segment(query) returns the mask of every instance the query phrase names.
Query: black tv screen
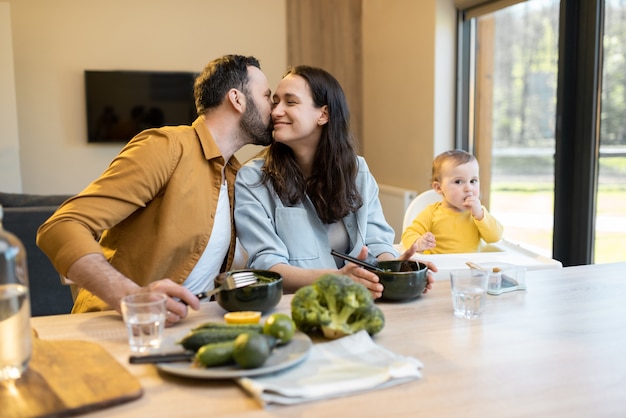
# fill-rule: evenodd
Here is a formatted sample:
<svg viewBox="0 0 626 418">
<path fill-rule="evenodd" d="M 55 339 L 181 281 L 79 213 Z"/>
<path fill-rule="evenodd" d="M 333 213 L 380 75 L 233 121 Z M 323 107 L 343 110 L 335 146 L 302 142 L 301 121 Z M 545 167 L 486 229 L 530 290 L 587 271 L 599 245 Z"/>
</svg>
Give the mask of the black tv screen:
<svg viewBox="0 0 626 418">
<path fill-rule="evenodd" d="M 193 84 L 197 74 L 184 72 L 117 71 L 105 71 L 85 70 L 85 79 L 88 142 L 125 142 L 144 129 L 169 125 L 191 124 L 196 119 L 196 114 L 193 93 Z"/>
</svg>

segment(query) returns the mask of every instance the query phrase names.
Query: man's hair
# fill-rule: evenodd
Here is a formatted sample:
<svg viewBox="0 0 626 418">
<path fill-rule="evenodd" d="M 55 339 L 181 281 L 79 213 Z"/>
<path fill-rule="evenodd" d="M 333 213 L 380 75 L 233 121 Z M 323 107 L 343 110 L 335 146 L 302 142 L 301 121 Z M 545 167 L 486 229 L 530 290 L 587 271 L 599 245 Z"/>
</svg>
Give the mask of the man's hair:
<svg viewBox="0 0 626 418">
<path fill-rule="evenodd" d="M 208 63 L 201 74 L 199 74 L 195 80 L 194 87 L 194 94 L 196 111 L 199 116 L 211 109 L 218 107 L 224 99 L 226 94 L 231 88 L 235 88 L 247 94 L 248 74 L 248 66 L 253 66 L 260 69 L 260 65 L 258 60 L 252 56 L 232 55 L 225 55 Z"/>
<path fill-rule="evenodd" d="M 434 160 L 432 166 L 432 174 L 431 181 L 434 182 L 434 181 L 441 182 L 441 176 L 442 168 L 445 163 L 450 163 L 454 167 L 476 160 L 475 156 L 465 151 L 456 149 L 452 150 L 446 151 L 438 155 Z"/>
<path fill-rule="evenodd" d="M 303 200 L 307 194 L 314 206 L 320 219 L 325 223 L 329 224 L 339 220 L 362 206 L 363 202 L 356 184 L 358 168 L 357 155 L 350 128 L 350 116 L 345 94 L 338 81 L 324 69 L 301 65 L 290 69 L 285 75 L 295 75 L 304 78 L 311 92 L 314 105 L 319 108 L 327 106 L 328 122 L 323 125 L 321 137 L 314 158 L 314 169 L 310 178 L 305 178 L 298 164 L 291 148 L 284 144 L 275 141 L 266 151 L 263 179 L 264 183 L 270 181 L 284 205 L 294 205 Z"/>
</svg>

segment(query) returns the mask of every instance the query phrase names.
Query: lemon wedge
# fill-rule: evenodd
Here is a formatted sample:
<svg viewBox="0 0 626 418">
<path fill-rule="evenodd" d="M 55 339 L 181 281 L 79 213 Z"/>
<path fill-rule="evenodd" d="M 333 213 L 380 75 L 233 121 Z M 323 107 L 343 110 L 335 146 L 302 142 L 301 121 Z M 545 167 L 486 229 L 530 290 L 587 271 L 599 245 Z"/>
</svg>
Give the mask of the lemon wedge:
<svg viewBox="0 0 626 418">
<path fill-rule="evenodd" d="M 261 316 L 261 312 L 255 311 L 237 311 L 233 312 L 229 312 L 224 315 L 224 319 L 227 324 L 255 324 L 259 323 Z"/>
</svg>

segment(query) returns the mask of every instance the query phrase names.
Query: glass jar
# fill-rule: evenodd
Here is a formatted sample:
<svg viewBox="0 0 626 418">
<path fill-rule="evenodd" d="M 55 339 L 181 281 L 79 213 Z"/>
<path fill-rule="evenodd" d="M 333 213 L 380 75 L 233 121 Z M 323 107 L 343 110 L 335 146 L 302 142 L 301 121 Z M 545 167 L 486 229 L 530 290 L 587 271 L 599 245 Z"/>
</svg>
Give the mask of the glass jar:
<svg viewBox="0 0 626 418">
<path fill-rule="evenodd" d="M 31 313 L 30 308 L 26 254 L 23 244 L 15 235 L 5 230 L 2 225 L 3 215 L 3 210 L 0 204 L 0 342 L 0 380 L 10 380 L 20 378 L 27 368 L 31 357 L 32 347 L 30 320 Z"/>
</svg>

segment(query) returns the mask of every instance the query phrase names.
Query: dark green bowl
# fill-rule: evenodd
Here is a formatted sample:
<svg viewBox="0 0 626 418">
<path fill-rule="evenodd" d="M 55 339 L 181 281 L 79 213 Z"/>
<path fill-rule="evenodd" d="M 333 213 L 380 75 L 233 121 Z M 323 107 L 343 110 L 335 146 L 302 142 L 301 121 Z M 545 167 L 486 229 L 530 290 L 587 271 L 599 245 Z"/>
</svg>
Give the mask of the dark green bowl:
<svg viewBox="0 0 626 418">
<path fill-rule="evenodd" d="M 283 280 L 281 275 L 275 272 L 264 270 L 236 270 L 238 271 L 223 272 L 214 279 L 215 287 L 220 286 L 225 278 L 236 272 L 252 271 L 260 280 L 255 284 L 237 289 L 220 291 L 215 296 L 218 303 L 222 308 L 230 312 L 237 311 L 259 311 L 263 313 L 271 311 L 279 302 L 283 293 Z"/>
<path fill-rule="evenodd" d="M 427 283 L 427 275 L 428 269 L 426 265 L 412 260 L 393 260 L 389 261 L 378 261 L 378 267 L 386 271 L 383 272 L 376 272 L 380 279 L 381 283 L 384 287 L 382 299 L 393 301 L 402 301 L 412 299 L 420 296 L 423 292 Z"/>
</svg>

